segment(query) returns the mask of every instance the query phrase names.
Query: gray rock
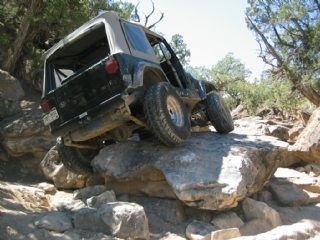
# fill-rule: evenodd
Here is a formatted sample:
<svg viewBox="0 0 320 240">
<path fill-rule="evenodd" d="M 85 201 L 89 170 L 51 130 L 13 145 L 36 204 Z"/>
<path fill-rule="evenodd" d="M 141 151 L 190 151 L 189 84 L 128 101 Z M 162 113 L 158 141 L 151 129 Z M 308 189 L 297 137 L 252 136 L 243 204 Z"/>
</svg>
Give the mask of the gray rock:
<svg viewBox="0 0 320 240">
<path fill-rule="evenodd" d="M 261 219 L 255 219 L 245 223 L 240 229 L 241 236 L 252 236 L 267 232 L 268 231 L 272 230 L 272 228 L 269 223 L 265 220 Z"/>
<path fill-rule="evenodd" d="M 220 229 L 231 228 L 241 228 L 244 224 L 244 222 L 238 217 L 236 213 L 232 212 L 228 212 L 215 217 L 212 219 L 211 223 L 215 226 L 219 227 Z"/>
<path fill-rule="evenodd" d="M 173 233 L 167 232 L 165 236 L 160 239 L 161 240 L 186 240 L 186 238 L 185 238 Z"/>
<path fill-rule="evenodd" d="M 240 118 L 248 117 L 249 115 L 249 114 L 244 105 L 241 104 L 231 111 L 231 115 L 233 120 L 242 119 Z"/>
<path fill-rule="evenodd" d="M 289 133 L 288 133 L 290 129 L 287 127 L 280 125 L 275 125 L 273 126 L 269 126 L 269 130 L 271 135 L 278 138 L 279 140 L 286 141 L 289 139 Z"/>
<path fill-rule="evenodd" d="M 275 207 L 275 208 L 280 215 L 284 225 L 289 225 L 302 221 L 309 221 L 320 222 L 320 205 L 318 202 L 318 204 L 296 207 L 278 207 L 280 206 Z"/>
<path fill-rule="evenodd" d="M 20 83 L 17 79 L 12 76 L 7 72 L 0 69 L 0 85 L 1 93 L 6 95 L 8 98 L 16 100 L 21 100 L 24 96 L 24 91 Z"/>
<path fill-rule="evenodd" d="M 50 132 L 49 127 L 44 125 L 42 117 L 42 112 L 39 108 L 39 103 L 32 102 L 30 106 L 26 106 L 27 103 L 20 104 L 23 105 L 22 112 L 7 118 L 0 122 L 0 133 L 3 138 L 2 144 L 10 156 L 18 157 L 30 152 L 36 156 L 42 153 L 42 157 L 37 164 L 39 164 L 45 154 L 51 147 L 55 145 L 55 137 L 52 136 Z"/>
<path fill-rule="evenodd" d="M 142 206 L 148 219 L 149 231 L 155 234 L 161 234 L 165 232 L 171 232 L 180 233 L 184 234 L 186 228 L 188 224 L 186 215 L 185 211 L 185 207 L 180 201 L 168 199 L 137 196 L 131 196 L 128 200 L 129 202 L 133 202 L 138 204 Z"/>
<path fill-rule="evenodd" d="M 79 189 L 74 191 L 73 196 L 74 200 L 75 199 L 89 198 L 93 196 L 97 196 L 101 194 L 107 190 L 107 188 L 103 185 L 95 185 L 97 186 L 92 186 Z"/>
<path fill-rule="evenodd" d="M 97 209 L 87 208 L 82 208 L 75 212 L 73 219 L 74 225 L 76 229 L 80 229 L 87 230 L 109 234 L 111 233 L 110 230 L 109 226 L 102 220 L 100 214 Z"/>
<path fill-rule="evenodd" d="M 64 198 L 57 200 L 51 204 L 51 210 L 61 211 L 66 212 L 68 212 L 72 214 L 77 212 L 79 210 L 86 207 L 85 202 L 84 204 L 81 200 L 63 199 Z"/>
<path fill-rule="evenodd" d="M 40 213 L 37 217 L 35 221 L 35 226 L 39 228 L 45 228 L 45 229 L 59 232 L 63 232 L 69 230 L 73 228 L 72 225 L 71 219 L 69 216 L 62 212 L 47 212 L 43 213 Z"/>
<path fill-rule="evenodd" d="M 210 239 L 211 237 L 211 232 L 215 231 L 221 228 L 217 227 L 216 227 L 208 223 L 194 220 L 194 221 L 191 222 L 186 229 L 186 237 L 191 240 L 201 240 Z"/>
<path fill-rule="evenodd" d="M 228 229 L 224 229 L 215 231 L 211 233 L 211 240 L 224 240 L 236 238 L 241 236 L 240 232 L 238 228 L 232 228 Z"/>
<path fill-rule="evenodd" d="M 273 199 L 272 196 L 272 194 L 268 191 L 264 190 L 259 193 L 258 201 L 265 202 L 265 203 L 271 201 Z"/>
<path fill-rule="evenodd" d="M 287 161 L 289 154 L 286 149 L 289 144 L 277 140 L 273 137 L 236 134 L 221 135 L 213 132 L 205 132 L 201 133 L 192 133 L 190 138 L 179 146 L 172 148 L 148 142 L 129 141 L 106 147 L 100 151 L 99 155 L 94 158 L 92 165 L 97 173 L 105 174 L 106 186 L 114 190 L 116 194 L 138 194 L 142 192 L 150 196 L 165 197 L 177 197 L 189 206 L 203 209 L 218 210 L 225 210 L 237 206 L 237 202 L 261 189 L 273 174 L 282 161 Z M 145 191 L 148 184 L 157 187 L 155 191 Z M 123 192 L 125 183 L 129 187 L 125 189 L 130 192 Z M 169 194 L 168 186 L 175 192 Z"/>
<path fill-rule="evenodd" d="M 281 226 L 280 226 L 272 230 L 265 233 L 259 234 L 255 236 L 251 236 L 235 238 L 232 240 L 271 240 L 269 239 L 276 240 L 297 239 L 310 239 L 313 237 L 319 236 L 318 235 L 320 229 L 309 222 L 305 222 L 301 223 L 296 223 L 291 225 Z M 313 238 L 316 239 L 318 238 Z"/>
<path fill-rule="evenodd" d="M 317 108 L 313 113 L 311 117 L 308 122 L 308 124 L 306 127 L 299 136 L 295 144 L 289 147 L 288 149 L 293 152 L 304 161 L 307 162 L 320 162 L 320 143 L 319 145 L 320 139 L 320 108 Z"/>
<path fill-rule="evenodd" d="M 127 239 L 129 238 L 134 239 L 150 239 L 149 232 L 148 224 L 148 220 L 146 216 L 143 208 L 139 205 L 134 203 L 115 202 L 113 203 L 108 203 L 101 206 L 97 211 L 103 222 L 107 225 L 110 230 L 110 235 L 116 237 Z"/>
<path fill-rule="evenodd" d="M 55 190 L 55 186 L 53 184 L 45 183 L 47 182 L 43 182 L 38 184 L 38 188 L 44 190 L 46 192 L 50 192 Z"/>
<path fill-rule="evenodd" d="M 256 201 L 252 199 L 248 198 L 246 198 L 242 203 L 242 207 L 247 221 L 250 221 L 256 219 L 261 219 L 267 221 L 269 225 L 273 228 L 277 227 L 282 225 L 282 221 L 278 212 L 273 209 L 266 204 L 262 202 Z"/>
<path fill-rule="evenodd" d="M 290 141 L 297 141 L 298 137 L 301 133 L 305 127 L 302 125 L 296 125 L 292 127 L 288 132 Z"/>
<path fill-rule="evenodd" d="M 291 183 L 271 182 L 269 182 L 267 186 L 268 188 L 272 193 L 274 197 L 281 206 L 298 206 L 305 205 L 316 202 L 320 202 L 320 194 L 318 193 L 314 193 L 304 190 L 300 188 L 296 185 Z"/>
<path fill-rule="evenodd" d="M 88 199 L 87 200 L 87 205 L 90 207 L 94 208 L 98 208 L 103 204 L 111 202 L 115 202 L 116 201 L 116 197 L 114 192 L 111 190 L 112 191 L 107 191 L 97 196 L 94 196 Z"/>
<path fill-rule="evenodd" d="M 45 156 L 43 160 L 42 160 L 40 164 L 40 168 L 44 174 L 45 178 L 50 181 L 53 182 L 56 187 L 61 188 L 82 188 L 85 186 L 86 178 L 84 175 L 79 175 L 69 172 L 60 161 L 58 153 L 55 146 L 50 149 L 50 150 Z"/>
<path fill-rule="evenodd" d="M 311 176 L 304 172 L 300 172 L 292 169 L 286 168 L 278 168 L 274 175 L 273 179 L 275 179 L 279 182 L 285 182 L 292 183 L 296 185 L 300 188 L 309 191 L 309 192 L 320 193 L 320 178 L 317 176 Z"/>
<path fill-rule="evenodd" d="M 69 239 L 76 240 L 82 240 L 81 236 L 73 231 L 66 231 L 62 233 L 58 232 L 50 231 L 44 229 L 41 229 L 37 230 L 32 233 L 32 238 L 29 234 L 30 239 L 45 240 L 71 240 Z"/>
<path fill-rule="evenodd" d="M 4 94 L 1 91 L 0 94 L 0 118 L 1 120 L 10 116 L 12 116 L 21 112 L 22 111 L 19 100 L 9 98 Z"/>
<path fill-rule="evenodd" d="M 146 197 L 141 197 L 131 196 L 130 201 L 138 204 L 142 206 L 144 210 L 147 215 L 148 219 L 154 217 L 150 215 L 155 213 L 157 218 L 154 218 L 153 224 L 158 225 L 158 227 L 160 223 L 164 225 L 167 224 L 176 225 L 184 222 L 188 219 L 185 214 L 185 209 L 183 205 L 179 201 L 175 200 L 167 199 L 156 198 Z M 149 225 L 151 224 L 153 223 L 149 223 Z"/>
</svg>

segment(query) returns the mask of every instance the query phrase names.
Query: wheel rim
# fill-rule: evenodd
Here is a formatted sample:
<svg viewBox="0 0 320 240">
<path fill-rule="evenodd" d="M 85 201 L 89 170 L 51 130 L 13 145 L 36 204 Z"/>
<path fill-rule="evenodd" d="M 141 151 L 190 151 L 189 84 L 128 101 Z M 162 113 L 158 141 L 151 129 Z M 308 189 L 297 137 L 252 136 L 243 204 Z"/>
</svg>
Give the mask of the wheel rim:
<svg viewBox="0 0 320 240">
<path fill-rule="evenodd" d="M 174 124 L 180 127 L 181 126 L 183 125 L 183 117 L 182 110 L 178 101 L 174 97 L 170 96 L 168 96 L 167 101 L 167 109 L 171 119 Z"/>
</svg>

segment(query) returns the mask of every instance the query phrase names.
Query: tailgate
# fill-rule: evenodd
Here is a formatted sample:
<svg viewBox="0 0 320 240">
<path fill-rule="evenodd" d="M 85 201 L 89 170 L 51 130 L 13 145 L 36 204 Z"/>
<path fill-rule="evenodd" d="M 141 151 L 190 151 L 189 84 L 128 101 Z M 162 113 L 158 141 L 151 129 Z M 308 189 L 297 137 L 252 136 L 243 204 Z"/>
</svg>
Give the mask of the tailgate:
<svg viewBox="0 0 320 240">
<path fill-rule="evenodd" d="M 62 123 L 70 120 L 82 114 L 88 110 L 98 105 L 102 102 L 121 92 L 122 91 L 120 74 L 115 73 L 110 75 L 106 71 L 103 62 L 100 62 L 81 72 L 75 74 L 65 79 L 60 87 L 49 93 L 48 93 L 46 98 L 49 102 L 50 106 L 56 108 L 59 115 L 59 119 L 51 123 L 52 127 L 61 125 Z"/>
</svg>

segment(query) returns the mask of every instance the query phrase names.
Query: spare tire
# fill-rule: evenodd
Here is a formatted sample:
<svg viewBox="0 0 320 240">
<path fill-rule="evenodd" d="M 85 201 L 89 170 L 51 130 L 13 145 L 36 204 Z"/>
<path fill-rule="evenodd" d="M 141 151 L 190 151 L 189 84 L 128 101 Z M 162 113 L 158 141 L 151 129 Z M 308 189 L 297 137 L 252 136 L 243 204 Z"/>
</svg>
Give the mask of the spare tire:
<svg viewBox="0 0 320 240">
<path fill-rule="evenodd" d="M 189 138 L 191 129 L 189 116 L 185 104 L 182 99 L 174 89 L 171 85 L 165 82 L 160 82 L 150 87 L 147 91 L 144 100 L 144 110 L 146 119 L 152 133 L 157 137 L 159 141 L 166 145 L 170 146 L 174 146 L 181 143 Z"/>
<path fill-rule="evenodd" d="M 218 92 L 214 92 L 210 94 L 206 97 L 205 103 L 207 116 L 210 121 L 215 128 L 218 133 L 228 133 L 234 130 L 234 125 L 232 117 L 228 108 L 225 102 L 221 96 Z"/>
</svg>

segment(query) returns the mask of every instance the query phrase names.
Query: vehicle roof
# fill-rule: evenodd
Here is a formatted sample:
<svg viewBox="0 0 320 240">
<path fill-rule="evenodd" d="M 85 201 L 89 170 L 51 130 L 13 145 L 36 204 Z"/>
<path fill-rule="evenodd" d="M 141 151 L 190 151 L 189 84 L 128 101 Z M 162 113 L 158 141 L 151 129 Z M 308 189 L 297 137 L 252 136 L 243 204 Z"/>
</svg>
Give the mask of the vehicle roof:
<svg viewBox="0 0 320 240">
<path fill-rule="evenodd" d="M 110 53 L 113 54 L 120 53 L 124 53 L 131 54 L 127 43 L 123 35 L 122 29 L 120 23 L 120 21 L 126 22 L 139 27 L 148 35 L 162 40 L 163 37 L 146 28 L 139 24 L 135 23 L 122 19 L 115 13 L 110 11 L 107 11 L 102 13 L 94 18 L 90 20 L 68 35 L 53 46 L 43 54 L 42 59 L 46 61 L 48 59 L 58 57 L 62 54 L 58 51 L 68 45 L 70 45 L 80 39 L 84 36 L 88 34 L 94 29 L 102 23 L 105 25 L 105 29 L 108 40 L 110 44 Z M 151 59 L 147 59 L 156 62 L 158 61 L 155 56 L 144 56 Z"/>
</svg>

